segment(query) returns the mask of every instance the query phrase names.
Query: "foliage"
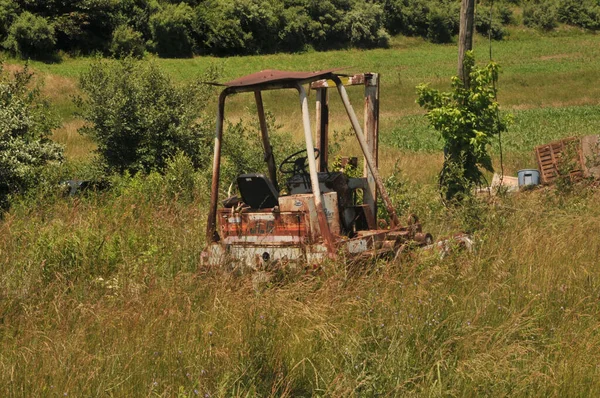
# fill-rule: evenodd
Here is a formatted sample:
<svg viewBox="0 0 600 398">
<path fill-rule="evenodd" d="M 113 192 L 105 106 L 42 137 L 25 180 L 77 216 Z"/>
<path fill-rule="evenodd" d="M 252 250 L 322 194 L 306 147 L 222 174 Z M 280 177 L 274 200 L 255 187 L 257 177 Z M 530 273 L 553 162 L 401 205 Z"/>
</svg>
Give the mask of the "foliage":
<svg viewBox="0 0 600 398">
<path fill-rule="evenodd" d="M 492 162 L 488 149 L 492 139 L 505 130 L 507 121 L 499 115 L 499 105 L 495 97 L 495 82 L 497 81 L 499 66 L 492 61 L 484 68 L 476 67 L 471 52 L 465 58 L 465 72 L 469 77 L 468 88 L 456 77 L 452 78 L 452 92 L 441 92 L 423 84 L 417 87 L 419 105 L 426 109 L 429 122 L 441 135 L 444 141 L 445 161 L 440 177 L 441 186 L 446 190 L 445 195 L 447 200 L 460 199 L 470 192 L 471 185 L 480 184 L 483 176 L 480 168 L 493 172 Z"/>
<path fill-rule="evenodd" d="M 439 6 L 431 8 L 427 16 L 427 21 L 428 25 L 427 30 L 427 38 L 434 43 L 446 43 L 451 42 L 453 36 L 459 32 L 459 24 L 460 8 L 458 7 L 458 3 L 451 3 L 449 4 L 442 4 Z"/>
<path fill-rule="evenodd" d="M 572 25 L 596 31 L 600 29 L 600 2 L 593 0 L 560 0 L 558 7 L 558 17 L 560 21 Z"/>
<path fill-rule="evenodd" d="M 50 112 L 47 104 L 40 99 L 39 91 L 35 88 L 31 88 L 33 75 L 27 65 L 20 71 L 11 76 L 3 71 L 0 63 L 0 208 L 6 208 L 9 203 L 9 195 L 24 192 L 39 182 L 42 170 L 50 162 L 62 160 L 62 148 L 49 140 L 53 128 L 57 127 L 56 121 Z"/>
<path fill-rule="evenodd" d="M 137 32 L 127 25 L 120 25 L 113 33 L 113 35 L 110 50 L 113 55 L 118 58 L 123 58 L 129 56 L 136 58 L 142 58 L 145 50 L 145 44 L 141 33 Z"/>
<path fill-rule="evenodd" d="M 194 42 L 191 29 L 193 17 L 193 11 L 191 7 L 183 3 L 176 5 L 169 4 L 165 5 L 161 11 L 151 16 L 150 21 L 150 25 L 155 48 L 156 52 L 163 57 L 189 57 L 193 54 Z"/>
<path fill-rule="evenodd" d="M 13 21 L 18 15 L 18 6 L 15 1 L 11 0 L 0 0 L 0 41 L 4 40 Z"/>
<path fill-rule="evenodd" d="M 209 125 L 202 117 L 202 112 L 209 101 L 211 90 L 205 85 L 194 83 L 179 88 L 152 62 L 141 62 L 128 58 L 122 61 L 116 62 L 96 60 L 87 71 L 80 76 L 80 85 L 84 95 L 77 100 L 82 116 L 89 123 L 80 131 L 93 138 L 98 145 L 98 151 L 103 161 L 110 170 L 135 173 L 156 170 L 161 171 L 165 168 L 167 161 L 179 152 L 183 152 L 192 162 L 195 167 L 206 166 L 209 156 L 209 148 L 212 136 Z M 209 81 L 215 79 L 210 71 L 204 80 Z"/>
<path fill-rule="evenodd" d="M 385 30 L 383 26 L 383 10 L 381 6 L 373 3 L 366 3 L 361 7 L 356 7 L 345 15 L 345 23 L 349 31 L 348 36 L 350 42 L 353 46 L 370 48 L 371 47 L 387 47 L 389 43 L 389 35 Z"/>
<path fill-rule="evenodd" d="M 539 28 L 545 30 L 553 30 L 558 24 L 558 11 L 557 2 L 554 0 L 542 1 L 544 0 L 531 0 L 523 6 L 523 21 L 526 26 Z"/>
<path fill-rule="evenodd" d="M 46 58 L 53 54 L 56 41 L 54 27 L 43 17 L 34 15 L 28 12 L 24 12 L 15 19 L 9 30 L 7 39 L 3 45 L 14 54 L 24 58 Z"/>
</svg>

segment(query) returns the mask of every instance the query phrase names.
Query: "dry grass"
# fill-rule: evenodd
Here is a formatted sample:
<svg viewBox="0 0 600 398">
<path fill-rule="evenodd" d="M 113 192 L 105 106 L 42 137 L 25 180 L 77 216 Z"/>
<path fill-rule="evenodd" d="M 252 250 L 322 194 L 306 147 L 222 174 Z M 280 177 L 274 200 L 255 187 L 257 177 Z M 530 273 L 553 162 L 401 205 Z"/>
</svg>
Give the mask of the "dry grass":
<svg viewBox="0 0 600 398">
<path fill-rule="evenodd" d="M 405 56 L 411 75 L 390 74 L 382 91 L 382 138 L 389 138 L 398 124 L 406 131 L 407 145 L 421 144 L 420 149 L 393 149 L 391 141 L 381 144 L 380 163 L 384 176 L 398 171 L 400 186 L 394 197 L 405 203 L 404 212 L 417 212 L 426 229 L 438 239 L 466 228 L 474 230 L 475 252 L 455 252 L 441 260 L 435 253 L 414 251 L 397 262 L 375 262 L 352 275 L 344 261 L 326 264 L 318 273 L 274 274 L 273 282 L 256 289 L 252 275 L 239 276 L 200 266 L 207 204 L 204 170 L 196 175 L 194 192 L 181 193 L 171 186 L 179 176 L 115 177 L 112 190 L 67 199 L 55 193 L 55 186 L 41 186 L 27 198 L 19 198 L 0 221 L 0 396 L 230 396 L 234 397 L 459 396 L 600 396 L 600 333 L 600 301 L 600 195 L 596 187 L 580 186 L 530 191 L 473 203 L 463 208 L 446 209 L 440 203 L 435 180 L 443 158 L 435 144 L 421 145 L 432 137 L 417 114 L 412 91 L 416 81 L 446 82 L 455 48 L 433 46 L 408 38 L 387 51 L 306 54 L 307 66 L 367 61 L 384 66 Z M 514 35 L 509 42 L 498 45 L 508 71 L 502 79 L 501 103 L 522 109 L 503 161 L 507 175 L 534 164 L 530 147 L 540 140 L 595 128 L 598 107 L 537 108 L 559 104 L 597 105 L 597 70 L 566 71 L 583 60 L 571 60 L 563 54 L 583 55 L 597 64 L 597 37 L 540 38 L 538 45 Z M 265 104 L 289 132 L 300 131 L 298 98 L 292 93 L 265 95 Z M 53 137 L 66 146 L 68 158 L 85 162 L 94 145 L 75 132 L 82 124 L 69 118 Z M 275 62 L 298 65 L 298 55 L 225 59 L 232 74 Z M 46 75 L 46 93 L 59 105 L 75 90 L 71 80 Z M 349 132 L 339 102 L 334 101 L 331 128 L 341 139 Z M 234 120 L 248 115 L 247 98 L 235 97 L 227 113 Z M 37 66 L 45 74 L 87 64 L 79 58 L 57 66 Z M 357 155 L 357 145 L 342 139 L 339 153 Z M 199 59 L 177 61 L 163 60 L 165 66 L 198 66 Z M 360 93 L 352 92 L 353 103 L 360 109 Z M 516 49 L 527 56 L 507 53 Z"/>
<path fill-rule="evenodd" d="M 52 139 L 58 143 L 64 145 L 66 158 L 71 160 L 78 161 L 89 159 L 91 154 L 96 148 L 96 144 L 88 137 L 83 136 L 77 131 L 86 124 L 81 120 L 76 119 L 68 122 L 64 122 L 61 127 L 53 131 Z"/>
<path fill-rule="evenodd" d="M 256 291 L 251 276 L 238 276 L 199 266 L 203 220 L 202 200 L 186 204 L 152 192 L 133 180 L 125 184 L 118 195 L 108 194 L 69 201 L 60 200 L 42 207 L 18 206 L 3 220 L 0 237 L 2 302 L 1 306 L 0 392 L 5 396 L 176 396 L 335 396 L 531 396 L 595 396 L 600 390 L 597 374 L 600 340 L 597 333 L 600 245 L 588 237 L 600 234 L 600 194 L 584 187 L 577 196 L 548 191 L 529 192 L 498 200 L 477 213 L 487 221 L 476 234 L 477 250 L 473 253 L 457 253 L 441 260 L 433 254 L 416 252 L 399 263 L 373 263 L 369 272 L 348 277 L 344 263 L 327 264 L 319 274 L 290 275 Z M 463 215 L 434 210 L 425 224 L 429 230 L 460 221 Z M 436 200 L 421 189 L 424 205 Z"/>
</svg>

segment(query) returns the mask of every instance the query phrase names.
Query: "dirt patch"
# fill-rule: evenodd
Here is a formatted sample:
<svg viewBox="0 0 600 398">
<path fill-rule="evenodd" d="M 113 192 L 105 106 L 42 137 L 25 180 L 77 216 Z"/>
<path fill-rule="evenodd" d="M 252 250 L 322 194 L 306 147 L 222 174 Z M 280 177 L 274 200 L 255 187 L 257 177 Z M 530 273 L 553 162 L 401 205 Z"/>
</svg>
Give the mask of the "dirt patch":
<svg viewBox="0 0 600 398">
<path fill-rule="evenodd" d="M 572 58 L 578 58 L 583 54 L 577 53 L 572 53 L 568 54 L 558 54 L 543 56 L 539 57 L 539 59 L 545 61 L 550 60 L 554 60 Z"/>
</svg>

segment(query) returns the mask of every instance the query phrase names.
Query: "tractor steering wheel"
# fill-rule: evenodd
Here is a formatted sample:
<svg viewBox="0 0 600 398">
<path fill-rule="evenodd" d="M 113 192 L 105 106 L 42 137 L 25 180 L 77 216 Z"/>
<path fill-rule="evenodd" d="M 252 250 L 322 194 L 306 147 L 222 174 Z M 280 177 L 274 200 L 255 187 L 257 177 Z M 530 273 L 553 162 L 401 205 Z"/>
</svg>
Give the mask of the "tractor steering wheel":
<svg viewBox="0 0 600 398">
<path fill-rule="evenodd" d="M 297 156 L 308 152 L 304 149 L 299 151 L 292 154 L 282 161 L 279 167 L 280 172 L 284 174 L 290 174 L 294 175 L 298 174 L 307 175 L 308 173 L 306 170 L 308 156 L 303 156 L 299 157 Z M 315 160 L 319 158 L 320 152 L 317 148 L 314 148 Z M 288 165 L 291 165 L 291 167 L 284 167 Z"/>
</svg>

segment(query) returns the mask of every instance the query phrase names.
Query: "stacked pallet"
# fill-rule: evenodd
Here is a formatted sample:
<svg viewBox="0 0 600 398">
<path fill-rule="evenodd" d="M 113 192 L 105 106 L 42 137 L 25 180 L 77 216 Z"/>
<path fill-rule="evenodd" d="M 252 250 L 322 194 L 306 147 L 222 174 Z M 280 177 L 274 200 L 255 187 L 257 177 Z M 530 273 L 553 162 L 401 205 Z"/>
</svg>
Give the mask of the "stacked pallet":
<svg viewBox="0 0 600 398">
<path fill-rule="evenodd" d="M 551 184 L 560 176 L 569 176 L 572 180 L 576 180 L 586 176 L 586 164 L 583 152 L 582 139 L 575 137 L 569 137 L 536 147 L 535 152 L 540 172 L 540 176 L 542 184 Z"/>
</svg>

